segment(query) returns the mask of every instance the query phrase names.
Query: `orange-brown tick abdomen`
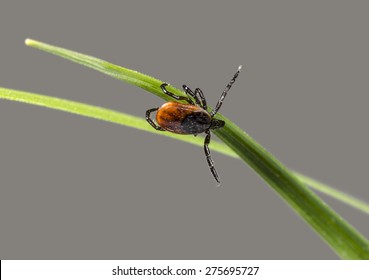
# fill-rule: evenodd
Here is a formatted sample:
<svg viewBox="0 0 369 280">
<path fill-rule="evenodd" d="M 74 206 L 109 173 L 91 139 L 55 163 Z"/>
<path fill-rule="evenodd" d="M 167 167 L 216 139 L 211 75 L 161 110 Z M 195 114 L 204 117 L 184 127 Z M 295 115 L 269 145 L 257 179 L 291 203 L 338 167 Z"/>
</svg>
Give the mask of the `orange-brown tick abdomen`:
<svg viewBox="0 0 369 280">
<path fill-rule="evenodd" d="M 201 133 L 209 129 L 212 119 L 209 113 L 200 107 L 190 104 L 185 104 L 174 102 L 167 102 L 160 107 L 157 112 L 156 116 L 156 120 L 160 127 L 167 131 L 179 134 L 196 134 Z"/>
</svg>

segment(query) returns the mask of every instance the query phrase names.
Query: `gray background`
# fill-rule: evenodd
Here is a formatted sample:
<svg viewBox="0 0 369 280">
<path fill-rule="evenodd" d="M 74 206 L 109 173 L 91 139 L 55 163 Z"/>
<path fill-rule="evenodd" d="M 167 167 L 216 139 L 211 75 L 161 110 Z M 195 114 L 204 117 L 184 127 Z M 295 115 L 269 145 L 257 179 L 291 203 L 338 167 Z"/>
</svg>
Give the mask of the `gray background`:
<svg viewBox="0 0 369 280">
<path fill-rule="evenodd" d="M 221 112 L 233 120 L 286 165 L 369 202 L 369 191 L 367 183 L 369 130 L 367 123 L 368 117 L 369 22 L 367 1 L 224 1 L 220 4 L 213 1 L 2 1 L 0 5 L 0 86 L 29 91 L 111 108 L 141 117 L 147 109 L 160 105 L 163 101 L 140 89 L 78 65 L 25 46 L 24 39 L 28 37 L 92 55 L 152 75 L 179 87 L 183 84 L 202 88 L 210 104 L 214 105 L 239 64 L 243 64 L 245 69 L 227 97 Z M 0 258 L 13 259 L 299 259 L 334 259 L 338 258 L 311 229 L 243 162 L 213 152 L 213 158 L 222 181 L 222 187 L 217 188 L 208 168 L 201 148 L 167 138 L 104 122 L 48 109 L 6 101 L 0 101 L 1 154 L 0 163 Z M 322 198 L 369 238 L 368 216 L 329 198 Z"/>
</svg>

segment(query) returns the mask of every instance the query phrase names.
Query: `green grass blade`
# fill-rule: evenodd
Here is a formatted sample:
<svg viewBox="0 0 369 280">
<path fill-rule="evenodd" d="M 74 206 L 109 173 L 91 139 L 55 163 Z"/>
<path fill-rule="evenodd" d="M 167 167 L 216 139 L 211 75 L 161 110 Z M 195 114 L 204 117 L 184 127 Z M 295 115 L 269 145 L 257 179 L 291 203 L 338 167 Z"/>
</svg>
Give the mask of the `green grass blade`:
<svg viewBox="0 0 369 280">
<path fill-rule="evenodd" d="M 302 181 L 284 166 L 275 158 L 254 140 L 235 125 L 225 118 L 223 118 L 228 124 L 222 131 L 216 132 L 217 136 L 226 144 L 231 148 L 261 176 L 282 198 L 311 226 L 316 230 L 319 234 L 342 259 L 369 259 L 369 242 L 346 221 L 326 205 L 323 201 L 304 185 Z"/>
<path fill-rule="evenodd" d="M 318 197 L 306 187 L 304 183 L 300 180 L 254 140 L 229 120 L 219 114 L 218 117 L 226 121 L 227 125 L 214 133 L 242 159 L 247 163 L 305 220 L 330 246 L 341 258 L 348 259 L 369 259 L 369 242 L 347 222 L 331 209 Z M 111 76 L 140 87 L 163 98 L 159 88 L 161 81 L 135 71 L 118 66 L 102 60 L 50 45 L 28 39 L 25 44 L 46 51 L 92 68 Z M 182 95 L 181 91 L 172 87 L 170 91 Z M 168 96 L 164 96 L 164 99 L 168 100 Z"/>
<path fill-rule="evenodd" d="M 166 100 L 171 99 L 161 91 L 160 86 L 164 82 L 157 79 L 130 69 L 125 68 L 94 57 L 82 54 L 62 48 L 54 46 L 44 43 L 30 39 L 26 39 L 25 42 L 26 45 L 42 50 L 61 57 L 83 65 L 103 73 L 107 75 L 144 89 Z M 183 93 L 175 88 L 170 86 L 166 87 L 171 91 L 179 95 L 183 95 Z"/>
<path fill-rule="evenodd" d="M 53 97 L 46 96 L 38 94 L 4 88 L 0 88 L 0 99 L 3 99 L 31 104 L 54 109 L 97 119 L 122 125 L 157 134 L 163 134 L 171 138 L 201 146 L 203 145 L 204 139 L 203 137 L 194 137 L 189 135 L 183 136 L 170 133 L 161 132 L 153 129 L 147 122 L 145 119 L 126 114 L 112 110 L 100 107 Z M 221 150 L 225 154 L 230 155 L 235 154 L 228 148 L 225 149 L 221 143 L 214 141 L 211 145 L 212 149 L 217 150 Z"/>
<path fill-rule="evenodd" d="M 344 192 L 340 191 L 329 186 L 318 181 L 308 177 L 300 173 L 296 172 L 294 172 L 297 177 L 303 182 L 307 185 L 316 190 L 329 196 L 330 196 L 367 214 L 369 214 L 369 205 L 365 202 Z"/>
<path fill-rule="evenodd" d="M 97 119 L 122 125 L 172 138 L 178 140 L 196 145 L 201 147 L 203 146 L 204 138 L 200 136 L 196 137 L 190 136 L 184 136 L 170 133 L 162 132 L 152 129 L 145 119 L 104 108 L 58 98 L 4 88 L 0 88 L 0 99 L 15 101 L 31 104 L 54 109 Z M 366 203 L 341 191 L 336 190 L 329 186 L 301 174 L 294 172 L 297 177 L 310 187 L 349 205 L 365 213 L 369 214 L 369 205 Z M 239 159 L 238 155 L 226 145 L 220 142 L 212 141 L 210 147 L 212 151 L 221 153 L 228 156 Z"/>
</svg>

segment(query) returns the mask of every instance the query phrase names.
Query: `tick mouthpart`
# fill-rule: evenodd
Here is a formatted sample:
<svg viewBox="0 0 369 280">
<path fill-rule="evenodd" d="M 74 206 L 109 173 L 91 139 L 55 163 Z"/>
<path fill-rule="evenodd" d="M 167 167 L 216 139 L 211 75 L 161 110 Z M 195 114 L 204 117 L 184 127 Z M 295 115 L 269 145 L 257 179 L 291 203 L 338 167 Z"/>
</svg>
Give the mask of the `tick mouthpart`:
<svg viewBox="0 0 369 280">
<path fill-rule="evenodd" d="M 210 129 L 214 130 L 217 129 L 221 128 L 225 126 L 225 122 L 222 120 L 213 118 L 210 126 Z"/>
</svg>

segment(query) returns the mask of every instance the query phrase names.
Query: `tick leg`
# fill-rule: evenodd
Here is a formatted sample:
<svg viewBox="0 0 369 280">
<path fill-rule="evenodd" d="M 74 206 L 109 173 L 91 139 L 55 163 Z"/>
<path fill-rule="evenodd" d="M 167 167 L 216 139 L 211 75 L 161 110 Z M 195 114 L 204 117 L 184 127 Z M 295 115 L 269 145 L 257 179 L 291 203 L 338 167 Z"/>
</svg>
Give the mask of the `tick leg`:
<svg viewBox="0 0 369 280">
<path fill-rule="evenodd" d="M 186 100 L 188 103 L 193 104 L 192 100 L 190 98 L 182 96 L 178 96 L 170 92 L 166 89 L 166 85 L 167 86 L 169 85 L 166 83 L 164 83 L 160 86 L 164 94 L 165 94 L 177 100 Z"/>
<path fill-rule="evenodd" d="M 220 185 L 220 180 L 216 171 L 215 166 L 214 168 L 214 163 L 212 160 L 208 146 L 210 142 L 211 136 L 210 131 L 205 131 L 206 135 L 204 145 L 204 149 L 208 165 L 213 176 L 216 181 L 217 181 L 218 185 Z"/>
<path fill-rule="evenodd" d="M 237 71 L 234 75 L 233 77 L 224 90 L 219 100 L 216 105 L 214 110 L 211 113 L 212 118 L 219 110 L 223 102 L 223 101 L 227 94 L 230 89 L 238 76 L 242 67 L 243 66 L 239 66 L 238 70 Z"/>
<path fill-rule="evenodd" d="M 151 113 L 158 110 L 159 108 L 158 106 L 157 108 L 153 108 L 146 111 L 146 119 L 149 124 L 154 128 L 157 130 L 164 131 L 164 129 L 162 128 L 153 121 L 150 116 Z"/>
<path fill-rule="evenodd" d="M 201 89 L 200 88 L 196 88 L 195 91 L 196 96 L 199 96 L 201 100 L 201 107 L 205 110 L 207 111 L 207 103 L 204 95 Z"/>
<path fill-rule="evenodd" d="M 188 87 L 185 85 L 182 86 L 186 94 L 194 99 L 197 105 L 201 107 L 201 105 L 200 101 L 193 91 Z M 192 104 L 194 104 L 193 101 Z"/>
</svg>

